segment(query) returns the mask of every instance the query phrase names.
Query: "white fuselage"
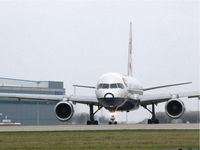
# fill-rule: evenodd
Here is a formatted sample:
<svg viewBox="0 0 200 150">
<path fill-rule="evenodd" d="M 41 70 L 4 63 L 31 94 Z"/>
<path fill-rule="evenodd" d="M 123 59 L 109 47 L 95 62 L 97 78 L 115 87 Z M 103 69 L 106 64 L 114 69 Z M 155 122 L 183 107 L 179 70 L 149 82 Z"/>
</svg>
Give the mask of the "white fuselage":
<svg viewBox="0 0 200 150">
<path fill-rule="evenodd" d="M 97 100 L 98 98 L 99 103 L 107 109 L 111 111 L 117 111 L 115 110 L 122 111 L 128 111 L 133 109 L 137 109 L 139 106 L 139 95 L 142 95 L 143 93 L 142 87 L 139 82 L 139 81 L 134 78 L 129 76 L 125 76 L 121 74 L 115 73 L 108 73 L 103 75 L 98 79 L 97 86 L 95 93 L 96 93 Z"/>
</svg>

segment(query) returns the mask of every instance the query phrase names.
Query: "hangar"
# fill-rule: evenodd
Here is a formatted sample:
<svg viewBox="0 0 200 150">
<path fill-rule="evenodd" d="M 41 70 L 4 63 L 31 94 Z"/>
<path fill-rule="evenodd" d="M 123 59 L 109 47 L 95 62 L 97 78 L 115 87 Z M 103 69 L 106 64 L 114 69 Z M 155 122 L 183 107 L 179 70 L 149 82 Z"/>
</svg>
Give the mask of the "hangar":
<svg viewBox="0 0 200 150">
<path fill-rule="evenodd" d="M 53 108 L 55 104 L 55 102 L 48 102 L 48 103 L 39 100 L 37 101 L 24 100 L 20 101 L 18 99 L 14 98 L 0 98 L 0 113 L 2 113 L 2 116 L 0 116 L 0 120 L 4 119 L 5 115 L 6 116 L 13 121 L 22 123 L 24 125 L 33 125 L 38 124 L 36 125 L 45 124 L 61 124 L 61 122 L 57 120 L 54 116 Z M 64 84 L 62 81 L 39 81 L 27 80 L 8 78 L 0 77 L 0 92 L 3 93 L 14 93 L 33 94 L 37 94 L 58 95 L 65 95 L 65 91 Z"/>
<path fill-rule="evenodd" d="M 55 81 L 40 81 L 24 80 L 18 79 L 6 78 L 2 78 L 1 76 L 0 81 L 0 92 L 9 93 L 16 93 L 33 94 L 42 94 L 59 95 L 63 95 L 65 94 L 65 90 L 63 86 L 63 82 Z"/>
</svg>

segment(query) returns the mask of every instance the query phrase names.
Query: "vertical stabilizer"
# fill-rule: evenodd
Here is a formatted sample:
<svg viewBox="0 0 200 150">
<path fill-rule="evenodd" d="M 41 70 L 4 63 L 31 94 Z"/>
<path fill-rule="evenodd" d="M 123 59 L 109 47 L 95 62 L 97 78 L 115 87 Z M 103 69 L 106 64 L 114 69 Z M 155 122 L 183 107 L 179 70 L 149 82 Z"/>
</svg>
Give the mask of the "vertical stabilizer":
<svg viewBox="0 0 200 150">
<path fill-rule="evenodd" d="M 132 76 L 132 22 L 130 22 L 130 27 L 129 40 L 128 53 L 128 76 Z"/>
</svg>

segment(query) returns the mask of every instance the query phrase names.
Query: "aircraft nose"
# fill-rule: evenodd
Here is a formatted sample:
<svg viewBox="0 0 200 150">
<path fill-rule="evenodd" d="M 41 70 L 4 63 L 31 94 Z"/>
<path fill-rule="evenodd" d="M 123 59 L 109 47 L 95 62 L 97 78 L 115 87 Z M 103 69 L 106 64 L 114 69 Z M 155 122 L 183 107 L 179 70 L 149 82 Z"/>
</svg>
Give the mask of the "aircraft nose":
<svg viewBox="0 0 200 150">
<path fill-rule="evenodd" d="M 118 96 L 111 92 L 107 92 L 103 95 L 102 96 L 104 97 L 98 98 L 99 103 L 101 104 L 106 108 L 110 109 L 114 109 L 116 108 L 124 102 L 124 98 L 122 97 L 116 97 Z"/>
<path fill-rule="evenodd" d="M 104 96 L 104 98 L 114 98 L 114 95 L 111 93 L 106 93 Z"/>
</svg>

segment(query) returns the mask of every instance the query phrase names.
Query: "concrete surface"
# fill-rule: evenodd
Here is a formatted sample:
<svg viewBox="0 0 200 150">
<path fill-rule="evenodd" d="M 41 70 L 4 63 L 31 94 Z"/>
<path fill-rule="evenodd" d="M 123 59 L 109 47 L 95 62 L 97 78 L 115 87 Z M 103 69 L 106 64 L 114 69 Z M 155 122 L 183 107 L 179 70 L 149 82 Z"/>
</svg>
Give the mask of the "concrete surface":
<svg viewBox="0 0 200 150">
<path fill-rule="evenodd" d="M 179 129 L 177 130 L 184 129 L 200 129 L 200 124 L 118 124 L 116 125 L 50 125 L 32 126 L 0 126 L 0 132 L 25 131 L 68 131 L 87 130 L 131 130 L 129 129 L 136 130 L 143 129 L 147 130 L 152 129 L 152 130 L 161 129 Z"/>
</svg>

